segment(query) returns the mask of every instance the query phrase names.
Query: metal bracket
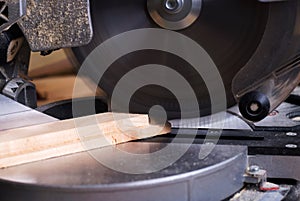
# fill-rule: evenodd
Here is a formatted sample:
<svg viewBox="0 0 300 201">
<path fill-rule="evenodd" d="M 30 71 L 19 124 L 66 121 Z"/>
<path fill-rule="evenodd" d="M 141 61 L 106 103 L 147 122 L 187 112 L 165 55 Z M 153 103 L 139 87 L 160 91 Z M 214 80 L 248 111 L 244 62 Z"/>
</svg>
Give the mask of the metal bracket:
<svg viewBox="0 0 300 201">
<path fill-rule="evenodd" d="M 53 0 L 31 0 L 27 2 L 27 15 L 21 20 L 18 23 L 24 34 L 29 44 L 32 51 L 45 51 L 68 47 L 75 47 L 85 45 L 91 41 L 93 33 L 90 12 L 90 5 L 89 0 L 59 0 L 61 1 Z"/>
<path fill-rule="evenodd" d="M 245 183 L 252 184 L 261 184 L 267 181 L 267 176 L 266 171 L 259 168 L 259 167 L 255 165 L 248 167 L 246 174 L 244 175 L 245 179 Z"/>
<path fill-rule="evenodd" d="M 26 15 L 26 0 L 0 0 L 0 33 L 5 30 L 9 28 L 12 25 L 21 19 Z"/>
</svg>

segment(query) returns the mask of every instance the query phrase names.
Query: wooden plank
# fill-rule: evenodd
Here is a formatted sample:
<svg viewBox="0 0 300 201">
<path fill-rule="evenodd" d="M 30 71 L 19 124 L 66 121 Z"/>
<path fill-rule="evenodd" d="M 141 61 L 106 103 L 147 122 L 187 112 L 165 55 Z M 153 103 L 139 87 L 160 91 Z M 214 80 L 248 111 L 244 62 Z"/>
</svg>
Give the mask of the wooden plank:
<svg viewBox="0 0 300 201">
<path fill-rule="evenodd" d="M 106 97 L 105 92 L 101 89 L 87 77 L 82 77 L 74 75 L 67 75 L 63 76 L 54 76 L 38 79 L 34 79 L 33 82 L 36 86 L 37 91 L 38 95 L 38 104 L 39 106 L 63 100 L 66 100 L 74 98 L 86 97 L 95 96 L 99 96 Z M 76 93 L 73 93 L 74 86 L 76 81 L 77 82 L 76 87 Z"/>
<path fill-rule="evenodd" d="M 42 56 L 41 57 L 40 52 L 32 52 L 30 60 L 28 76 L 32 78 L 36 78 L 47 77 L 57 75 L 74 74 L 75 69 L 73 64 L 71 60 L 68 56 L 65 49 L 61 49 L 51 53 L 50 55 L 46 56 Z"/>
<path fill-rule="evenodd" d="M 4 168 L 27 163 L 66 155 L 94 149 L 126 142 L 138 139 L 141 139 L 163 134 L 170 132 L 170 128 L 167 126 L 164 127 L 156 125 L 149 125 L 148 115 L 132 114 L 122 114 L 104 113 L 75 119 L 53 122 L 45 124 L 9 130 L 0 132 L 0 168 Z"/>
</svg>

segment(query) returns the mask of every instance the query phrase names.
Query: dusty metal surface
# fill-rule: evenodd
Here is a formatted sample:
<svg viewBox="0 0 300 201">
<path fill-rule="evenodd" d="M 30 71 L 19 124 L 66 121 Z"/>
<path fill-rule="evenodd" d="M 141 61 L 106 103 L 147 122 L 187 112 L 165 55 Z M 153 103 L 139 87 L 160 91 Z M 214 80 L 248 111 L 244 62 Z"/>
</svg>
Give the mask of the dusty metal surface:
<svg viewBox="0 0 300 201">
<path fill-rule="evenodd" d="M 281 127 L 292 128 L 300 125 L 300 122 L 292 120 L 289 116 L 289 114 L 291 114 L 294 112 L 298 112 L 300 108 L 299 107 L 298 105 L 295 105 L 287 103 L 282 103 L 280 106 L 267 117 L 261 121 L 254 124 L 257 127 L 268 127 L 272 128 L 277 127 Z"/>
<path fill-rule="evenodd" d="M 245 201 L 249 200 L 262 201 L 281 201 L 284 197 L 283 195 L 276 191 L 270 192 L 262 192 L 254 190 L 246 190 L 246 189 L 235 195 L 230 201 Z"/>
<path fill-rule="evenodd" d="M 33 51 L 41 51 L 52 50 L 64 47 L 72 47 L 81 46 L 89 43 L 92 37 L 92 28 L 90 16 L 89 0 L 27 0 L 27 14 L 19 23 L 19 24 L 25 35 Z"/>
<path fill-rule="evenodd" d="M 172 125 L 173 128 L 191 128 L 212 129 L 223 129 L 244 130 L 252 130 L 251 126 L 245 121 L 238 116 L 239 115 L 232 114 L 229 112 L 223 112 L 215 114 L 209 116 L 205 116 L 200 118 L 196 118 L 177 120 L 171 120 L 169 121 Z M 234 109 L 237 107 L 234 107 L 229 109 L 229 111 Z M 212 117 L 215 116 L 214 118 Z M 220 118 L 217 117 L 219 116 Z"/>
<path fill-rule="evenodd" d="M 249 156 L 249 164 L 253 164 L 258 165 L 262 168 L 266 170 L 267 170 L 268 177 L 273 178 L 283 178 L 294 179 L 299 181 L 300 179 L 300 174 L 299 170 L 300 164 L 300 160 L 299 156 L 293 156 L 263 155 L 257 155 L 253 156 Z"/>
</svg>

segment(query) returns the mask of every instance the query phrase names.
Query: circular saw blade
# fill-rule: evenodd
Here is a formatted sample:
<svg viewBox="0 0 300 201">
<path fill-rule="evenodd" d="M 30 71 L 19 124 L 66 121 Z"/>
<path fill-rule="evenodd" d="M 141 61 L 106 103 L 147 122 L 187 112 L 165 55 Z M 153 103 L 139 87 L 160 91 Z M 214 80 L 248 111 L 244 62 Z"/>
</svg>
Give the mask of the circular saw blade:
<svg viewBox="0 0 300 201">
<path fill-rule="evenodd" d="M 216 65 L 223 80 L 226 92 L 228 106 L 235 104 L 231 89 L 232 79 L 237 73 L 250 59 L 259 44 L 264 32 L 268 17 L 268 4 L 264 4 L 251 0 L 203 0 L 201 12 L 197 20 L 190 26 L 178 32 L 190 38 L 195 41 L 206 50 Z M 86 46 L 73 49 L 75 55 L 81 64 L 93 49 L 106 40 L 121 33 L 132 30 L 144 28 L 160 28 L 152 19 L 148 12 L 147 5 L 147 0 L 129 0 L 121 1 L 117 0 L 103 1 L 91 0 L 91 7 L 92 17 L 94 28 L 94 37 L 91 43 Z M 165 52 L 153 50 L 144 50 L 131 53 L 122 57 L 112 64 L 106 72 L 98 85 L 103 89 L 111 96 L 116 85 L 121 78 L 131 70 L 138 66 L 154 63 L 167 66 L 177 71 L 187 80 L 188 80 L 198 99 L 201 115 L 206 115 L 211 113 L 210 96 L 206 86 L 201 76 L 197 74 L 193 68 L 184 60 L 172 54 Z M 180 108 L 177 99 L 169 90 L 155 85 L 141 87 L 131 98 L 130 107 L 130 112 L 139 113 L 147 113 L 152 106 L 157 105 L 161 105 L 167 112 L 169 119 L 180 117 Z M 102 66 L 94 66 L 94 71 Z"/>
</svg>

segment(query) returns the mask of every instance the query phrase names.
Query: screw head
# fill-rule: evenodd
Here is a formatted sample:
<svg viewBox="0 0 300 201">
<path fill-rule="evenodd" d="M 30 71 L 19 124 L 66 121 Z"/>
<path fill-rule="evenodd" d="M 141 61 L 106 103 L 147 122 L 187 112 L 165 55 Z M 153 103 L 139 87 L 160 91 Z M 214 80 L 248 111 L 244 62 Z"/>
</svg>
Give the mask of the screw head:
<svg viewBox="0 0 300 201">
<path fill-rule="evenodd" d="M 260 105 L 258 103 L 255 102 L 251 103 L 250 108 L 250 109 L 252 112 L 256 112 L 260 109 Z"/>
<path fill-rule="evenodd" d="M 248 172 L 251 173 L 255 173 L 259 171 L 260 169 L 260 167 L 256 165 L 251 165 L 253 166 L 248 167 Z"/>
<path fill-rule="evenodd" d="M 297 133 L 293 132 L 287 132 L 286 134 L 287 136 L 294 137 L 298 135 Z"/>
<path fill-rule="evenodd" d="M 289 144 L 285 145 L 286 148 L 295 149 L 299 147 L 295 144 Z"/>
</svg>

